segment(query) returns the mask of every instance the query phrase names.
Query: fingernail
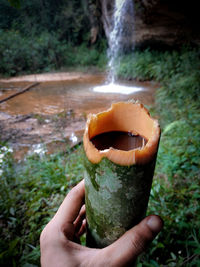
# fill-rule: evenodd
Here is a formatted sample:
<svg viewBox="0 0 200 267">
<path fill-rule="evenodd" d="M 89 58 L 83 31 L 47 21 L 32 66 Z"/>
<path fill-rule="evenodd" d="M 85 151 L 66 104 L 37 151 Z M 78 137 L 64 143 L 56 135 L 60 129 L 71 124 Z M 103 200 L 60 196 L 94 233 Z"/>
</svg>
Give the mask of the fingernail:
<svg viewBox="0 0 200 267">
<path fill-rule="evenodd" d="M 147 219 L 147 223 L 148 227 L 152 230 L 151 231 L 155 232 L 159 232 L 163 226 L 163 223 L 160 217 L 153 215 L 155 216 L 149 216 L 148 221 Z"/>
</svg>

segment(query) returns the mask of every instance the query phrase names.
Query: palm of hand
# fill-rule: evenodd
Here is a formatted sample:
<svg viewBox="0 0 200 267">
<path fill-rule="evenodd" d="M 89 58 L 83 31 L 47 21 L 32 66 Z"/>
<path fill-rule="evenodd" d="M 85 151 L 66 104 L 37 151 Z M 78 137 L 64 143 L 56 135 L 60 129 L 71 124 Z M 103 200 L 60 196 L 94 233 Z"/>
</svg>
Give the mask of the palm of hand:
<svg viewBox="0 0 200 267">
<path fill-rule="evenodd" d="M 84 187 L 84 180 L 77 185 L 77 186 L 72 189 L 63 202 L 53 218 L 42 231 L 40 239 L 41 251 L 41 263 L 42 267 L 76 267 L 80 266 L 85 267 L 113 267 L 129 266 L 146 247 L 150 241 L 152 241 L 161 229 L 163 224 L 161 220 L 158 216 L 150 216 L 146 218 L 139 224 L 128 231 L 119 239 L 109 246 L 103 249 L 95 249 L 82 246 L 81 247 L 79 237 L 85 232 L 86 228 L 85 210 L 84 199 L 85 194 Z"/>
</svg>

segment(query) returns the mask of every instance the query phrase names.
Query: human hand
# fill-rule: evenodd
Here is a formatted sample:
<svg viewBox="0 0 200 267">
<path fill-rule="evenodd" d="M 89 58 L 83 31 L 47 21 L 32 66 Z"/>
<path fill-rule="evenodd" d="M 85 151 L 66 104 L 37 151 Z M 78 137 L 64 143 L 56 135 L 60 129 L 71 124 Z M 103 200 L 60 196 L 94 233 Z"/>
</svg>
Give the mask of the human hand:
<svg viewBox="0 0 200 267">
<path fill-rule="evenodd" d="M 84 181 L 82 181 L 69 192 L 54 217 L 47 225 L 42 232 L 40 237 L 41 255 L 41 263 L 42 267 L 76 267 L 74 266 L 93 267 L 120 267 L 127 266 L 136 260 L 137 256 L 143 252 L 147 246 L 155 237 L 160 231 L 163 225 L 163 223 L 160 217 L 153 215 L 149 216 L 144 219 L 137 225 L 128 231 L 116 241 L 108 247 L 101 249 L 88 248 L 76 243 L 81 235 L 84 233 L 86 227 L 84 197 L 85 197 Z"/>
</svg>

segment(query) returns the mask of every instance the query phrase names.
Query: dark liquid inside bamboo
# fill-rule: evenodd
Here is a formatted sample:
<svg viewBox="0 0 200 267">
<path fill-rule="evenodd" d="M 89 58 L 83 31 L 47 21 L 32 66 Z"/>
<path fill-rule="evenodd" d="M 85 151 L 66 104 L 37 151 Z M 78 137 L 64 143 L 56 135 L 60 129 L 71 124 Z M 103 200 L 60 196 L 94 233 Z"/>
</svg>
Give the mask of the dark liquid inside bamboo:
<svg viewBox="0 0 200 267">
<path fill-rule="evenodd" d="M 135 135 L 131 133 L 127 132 L 115 131 L 111 131 L 113 132 L 108 132 L 100 134 L 94 137 L 90 140 L 93 144 L 98 150 L 103 150 L 108 149 L 111 147 L 120 150 L 128 151 L 136 148 L 140 148 L 144 146 L 147 142 L 147 140 L 141 136 L 139 135 Z"/>
</svg>

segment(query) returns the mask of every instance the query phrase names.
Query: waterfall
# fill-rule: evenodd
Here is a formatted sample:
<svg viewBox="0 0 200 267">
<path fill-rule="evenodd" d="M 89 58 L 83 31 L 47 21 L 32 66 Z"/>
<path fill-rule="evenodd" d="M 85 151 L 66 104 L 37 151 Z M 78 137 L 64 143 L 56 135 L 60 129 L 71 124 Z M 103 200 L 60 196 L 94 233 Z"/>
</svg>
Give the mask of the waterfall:
<svg viewBox="0 0 200 267">
<path fill-rule="evenodd" d="M 135 93 L 142 90 L 142 88 L 137 86 L 129 86 L 116 83 L 117 73 L 117 69 L 120 65 L 120 59 L 123 54 L 128 50 L 133 49 L 134 33 L 134 5 L 133 0 L 115 0 L 115 5 L 113 10 L 113 14 L 112 23 L 113 24 L 111 33 L 108 41 L 109 43 L 108 56 L 109 60 L 108 67 L 109 72 L 107 78 L 106 84 L 99 86 L 94 87 L 93 89 L 95 92 L 106 93 L 114 93 L 128 95 Z"/>
<path fill-rule="evenodd" d="M 116 66 L 119 66 L 120 62 L 120 58 L 121 56 L 130 44 L 132 42 L 132 38 L 134 30 L 134 7 L 133 0 L 115 0 L 115 5 L 113 15 L 113 27 L 112 31 L 110 35 L 109 42 L 108 56 L 109 60 L 108 66 L 109 70 L 108 78 L 108 82 L 113 83 L 115 83 L 116 79 Z"/>
</svg>

